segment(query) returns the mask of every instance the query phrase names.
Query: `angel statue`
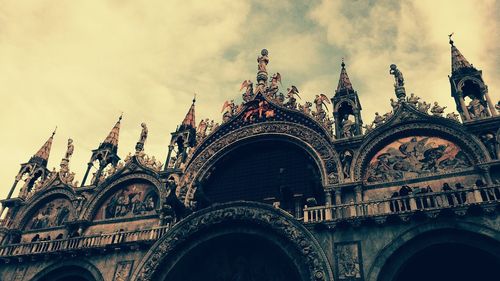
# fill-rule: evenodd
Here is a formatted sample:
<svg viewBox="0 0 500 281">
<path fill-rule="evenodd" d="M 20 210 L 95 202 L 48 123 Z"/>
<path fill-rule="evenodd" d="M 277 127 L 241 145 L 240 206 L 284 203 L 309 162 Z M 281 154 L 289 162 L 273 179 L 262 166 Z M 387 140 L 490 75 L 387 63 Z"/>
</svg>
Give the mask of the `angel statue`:
<svg viewBox="0 0 500 281">
<path fill-rule="evenodd" d="M 407 98 L 407 102 L 411 105 L 415 107 L 417 107 L 417 105 L 420 99 L 420 97 L 414 95 L 414 93 L 412 93 L 411 92 L 410 97 Z"/>
<path fill-rule="evenodd" d="M 299 92 L 296 86 L 292 85 L 291 88 L 287 88 L 287 93 L 288 91 L 286 98 L 287 96 L 288 100 L 285 104 L 285 106 L 289 108 L 296 109 L 297 107 L 297 105 L 295 97 L 294 97 L 295 95 L 301 99 L 301 98 L 298 93 L 300 93 Z"/>
<path fill-rule="evenodd" d="M 234 116 L 235 111 L 235 107 L 234 100 L 230 100 L 232 101 L 226 101 L 223 106 L 221 112 L 222 114 L 223 112 L 223 122 L 226 122 Z"/>
<path fill-rule="evenodd" d="M 68 140 L 67 146 L 67 150 L 65 155 L 65 159 L 68 159 L 69 160 L 72 155 L 74 151 L 74 148 L 73 141 L 70 137 Z"/>
<path fill-rule="evenodd" d="M 424 113 L 428 113 L 429 108 L 430 110 L 431 105 L 426 103 L 425 101 L 421 102 L 418 102 L 417 107 L 417 108 L 419 111 Z"/>
<path fill-rule="evenodd" d="M 375 117 L 373 123 L 375 126 L 376 127 L 380 126 L 384 121 L 384 118 L 381 116 L 380 116 L 378 112 L 375 112 Z"/>
<path fill-rule="evenodd" d="M 270 85 L 270 89 L 272 92 L 276 92 L 278 88 L 278 81 L 281 85 L 281 76 L 279 72 L 278 72 L 274 74 L 273 74 L 270 79 L 271 84 Z"/>
<path fill-rule="evenodd" d="M 246 80 L 241 84 L 240 91 L 245 88 L 247 88 L 246 89 L 242 96 L 244 101 L 246 102 L 251 101 L 254 97 L 253 88 L 253 84 L 250 80 Z"/>
<path fill-rule="evenodd" d="M 323 94 L 319 94 L 321 95 L 316 95 L 314 101 L 313 101 L 316 107 L 316 114 L 315 112 L 316 117 L 318 120 L 322 120 L 326 117 L 326 113 L 324 109 L 323 108 L 323 104 L 328 111 L 327 105 L 326 107 L 325 100 L 329 105 L 330 103 L 330 102 L 327 96 Z"/>
<path fill-rule="evenodd" d="M 459 117 L 459 115 L 458 114 L 454 112 L 449 112 L 451 113 L 447 113 L 446 118 L 449 119 L 459 122 L 460 122 Z"/>
<path fill-rule="evenodd" d="M 395 87 L 403 87 L 404 85 L 404 80 L 403 75 L 401 71 L 396 68 L 398 67 L 394 64 L 391 64 L 389 73 L 395 77 Z"/>
<path fill-rule="evenodd" d="M 389 100 L 391 101 L 391 105 L 393 109 L 394 112 L 397 111 L 398 107 L 399 109 L 400 104 L 399 100 L 395 100 L 392 98 Z"/>
<path fill-rule="evenodd" d="M 432 107 L 430 111 L 433 115 L 433 116 L 437 116 L 441 117 L 444 112 L 444 109 L 446 109 L 446 106 L 444 107 L 439 106 L 438 103 L 439 102 L 434 102 L 434 106 Z"/>
</svg>

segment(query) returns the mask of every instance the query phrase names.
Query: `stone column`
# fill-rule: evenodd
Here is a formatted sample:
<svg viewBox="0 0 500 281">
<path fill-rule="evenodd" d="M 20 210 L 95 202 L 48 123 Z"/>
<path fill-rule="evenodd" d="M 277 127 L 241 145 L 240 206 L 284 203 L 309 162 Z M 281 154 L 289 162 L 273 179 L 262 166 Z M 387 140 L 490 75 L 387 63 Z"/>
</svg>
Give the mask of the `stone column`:
<svg viewBox="0 0 500 281">
<path fill-rule="evenodd" d="M 483 179 L 487 185 L 493 185 L 493 182 L 491 178 L 489 167 L 485 166 L 480 166 L 478 167 L 479 169 Z"/>
<path fill-rule="evenodd" d="M 325 190 L 325 208 L 326 206 L 325 213 L 325 219 L 327 220 L 331 220 L 332 218 L 332 204 L 331 191 L 332 190 L 329 189 Z"/>
<path fill-rule="evenodd" d="M 355 119 L 355 131 L 356 131 L 354 135 L 360 135 L 361 133 L 361 126 L 360 121 L 359 110 L 353 110 L 353 112 Z"/>
<path fill-rule="evenodd" d="M 164 166 L 164 170 L 168 169 L 169 167 L 171 155 L 172 152 L 174 147 L 171 143 L 168 147 L 169 150 L 168 151 L 165 165 Z"/>
<path fill-rule="evenodd" d="M 466 119 L 462 121 L 467 121 L 471 120 L 471 118 L 468 110 L 465 104 L 464 98 L 463 97 L 463 93 L 460 91 L 457 93 L 461 109 L 462 109 L 462 117 L 463 117 Z"/>
<path fill-rule="evenodd" d="M 497 113 L 495 107 L 490 98 L 488 93 L 488 89 L 486 85 L 485 87 L 482 92 L 482 93 L 486 100 L 487 101 L 490 113 L 490 116 L 497 116 Z"/>
<path fill-rule="evenodd" d="M 339 120 L 339 116 L 338 112 L 334 112 L 334 116 L 335 130 L 335 136 L 338 140 L 339 139 L 342 137 L 340 134 Z"/>
<path fill-rule="evenodd" d="M 363 194 L 362 192 L 363 190 L 361 185 L 359 185 L 354 188 L 355 193 L 356 203 L 362 203 L 363 201 Z M 357 210 L 356 209 L 357 216 L 364 215 L 363 205 L 358 205 L 358 208 L 356 208 Z"/>
<path fill-rule="evenodd" d="M 336 208 L 334 209 L 336 210 L 334 215 L 338 218 L 341 218 L 342 216 L 342 210 L 338 207 L 340 205 L 342 204 L 341 194 L 341 190 L 340 188 L 336 188 L 335 191 L 335 206 L 337 206 Z"/>
</svg>

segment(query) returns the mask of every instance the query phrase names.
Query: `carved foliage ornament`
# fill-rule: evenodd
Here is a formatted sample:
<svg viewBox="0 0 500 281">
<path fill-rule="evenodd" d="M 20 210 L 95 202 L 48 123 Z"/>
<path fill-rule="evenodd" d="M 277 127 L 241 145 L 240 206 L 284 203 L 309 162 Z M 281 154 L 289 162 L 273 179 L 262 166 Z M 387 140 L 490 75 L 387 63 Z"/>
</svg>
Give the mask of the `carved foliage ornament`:
<svg viewBox="0 0 500 281">
<path fill-rule="evenodd" d="M 267 134 L 271 135 L 275 134 L 294 138 L 305 144 L 312 147 L 317 155 L 316 159 L 320 159 L 318 165 L 323 169 L 322 177 L 325 184 L 327 175 L 333 175 L 327 177 L 332 179 L 330 183 L 334 183 L 338 182 L 338 174 L 337 169 L 340 165 L 338 156 L 331 145 L 327 140 L 311 129 L 302 125 L 285 122 L 267 122 L 265 123 L 255 124 L 242 128 L 224 136 L 211 144 L 202 151 L 194 158 L 186 169 L 183 182 L 190 183 L 182 186 L 178 190 L 177 196 L 182 199 L 186 199 L 186 203 L 189 198 L 194 195 L 194 190 L 192 186 L 193 180 L 185 180 L 196 178 L 199 174 L 203 174 L 202 169 L 211 166 L 216 160 L 214 156 L 219 153 L 225 148 L 243 139 Z M 337 174 L 337 177 L 335 177 L 332 173 Z"/>
<path fill-rule="evenodd" d="M 292 242 L 299 256 L 300 261 L 304 263 L 309 272 L 310 281 L 331 280 L 331 273 L 325 256 L 321 254 L 321 248 L 310 234 L 302 227 L 298 223 L 286 218 L 284 214 L 278 214 L 276 210 L 265 210 L 272 208 L 266 205 L 253 203 L 231 203 L 218 206 L 214 208 L 210 208 L 187 218 L 177 225 L 165 236 L 160 241 L 145 259 L 144 263 L 139 268 L 138 275 L 136 280 L 141 281 L 152 281 L 155 273 L 159 270 L 161 270 L 160 265 L 166 256 L 171 255 L 177 247 L 181 247 L 183 243 L 188 241 L 189 237 L 194 234 L 207 229 L 212 226 L 217 224 L 243 220 L 248 222 L 266 226 L 272 231 Z"/>
</svg>

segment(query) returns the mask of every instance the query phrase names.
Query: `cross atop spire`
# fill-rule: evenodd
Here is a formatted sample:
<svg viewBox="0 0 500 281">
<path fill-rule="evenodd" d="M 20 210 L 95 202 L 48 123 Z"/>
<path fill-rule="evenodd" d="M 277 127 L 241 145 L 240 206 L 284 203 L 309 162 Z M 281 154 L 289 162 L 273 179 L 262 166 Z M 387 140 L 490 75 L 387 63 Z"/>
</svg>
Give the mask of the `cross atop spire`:
<svg viewBox="0 0 500 281">
<path fill-rule="evenodd" d="M 472 69 L 474 68 L 454 45 L 454 42 L 451 37 L 455 33 L 451 33 L 452 34 L 448 35 L 449 38 L 449 42 L 451 46 L 451 59 L 452 73 L 454 73 L 463 69 L 467 68 Z"/>
<path fill-rule="evenodd" d="M 195 110 L 196 94 L 193 99 L 192 104 L 187 113 L 183 121 L 182 120 L 181 128 L 187 128 L 191 127 L 194 128 L 196 127 L 195 118 Z"/>
<path fill-rule="evenodd" d="M 106 138 L 103 142 L 103 144 L 109 144 L 114 147 L 118 146 L 119 134 L 121 122 L 123 115 L 123 113 L 122 113 L 119 118 L 117 122 L 111 130 Z"/>
<path fill-rule="evenodd" d="M 49 158 L 52 144 L 54 135 L 55 135 L 57 128 L 57 126 L 49 138 L 44 144 L 38 151 L 30 160 L 30 162 L 37 162 L 43 166 L 46 166 Z"/>
<path fill-rule="evenodd" d="M 342 58 L 341 69 L 341 71 L 337 88 L 336 93 L 351 91 L 353 91 L 352 83 L 351 83 L 348 75 L 346 71 L 345 65 L 344 58 Z"/>
</svg>

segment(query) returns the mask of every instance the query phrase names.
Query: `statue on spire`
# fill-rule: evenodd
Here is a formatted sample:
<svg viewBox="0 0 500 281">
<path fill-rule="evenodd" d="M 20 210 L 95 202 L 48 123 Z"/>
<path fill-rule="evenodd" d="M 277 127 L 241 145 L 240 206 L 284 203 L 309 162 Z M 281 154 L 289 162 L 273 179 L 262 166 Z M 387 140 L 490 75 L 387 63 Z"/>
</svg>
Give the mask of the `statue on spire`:
<svg viewBox="0 0 500 281">
<path fill-rule="evenodd" d="M 266 67 L 269 62 L 268 52 L 267 49 L 262 49 L 261 54 L 261 56 L 258 56 L 257 60 L 258 64 L 258 72 L 266 72 L 267 75 L 267 71 Z"/>
<path fill-rule="evenodd" d="M 69 160 L 73 154 L 74 150 L 73 140 L 70 137 L 68 140 L 67 146 L 67 150 L 65 155 L 65 159 Z"/>
<path fill-rule="evenodd" d="M 395 85 L 394 83 L 395 91 L 396 95 L 398 99 L 403 100 L 406 96 L 406 94 L 404 86 L 404 80 L 402 72 L 399 70 L 395 64 L 391 64 L 389 73 L 394 76 L 395 80 Z"/>
<path fill-rule="evenodd" d="M 137 143 L 135 148 L 137 153 L 138 153 L 144 150 L 144 145 L 148 135 L 148 129 L 146 123 L 142 122 L 144 123 L 141 123 L 142 131 L 141 129 L 140 137 L 139 141 Z"/>
</svg>

